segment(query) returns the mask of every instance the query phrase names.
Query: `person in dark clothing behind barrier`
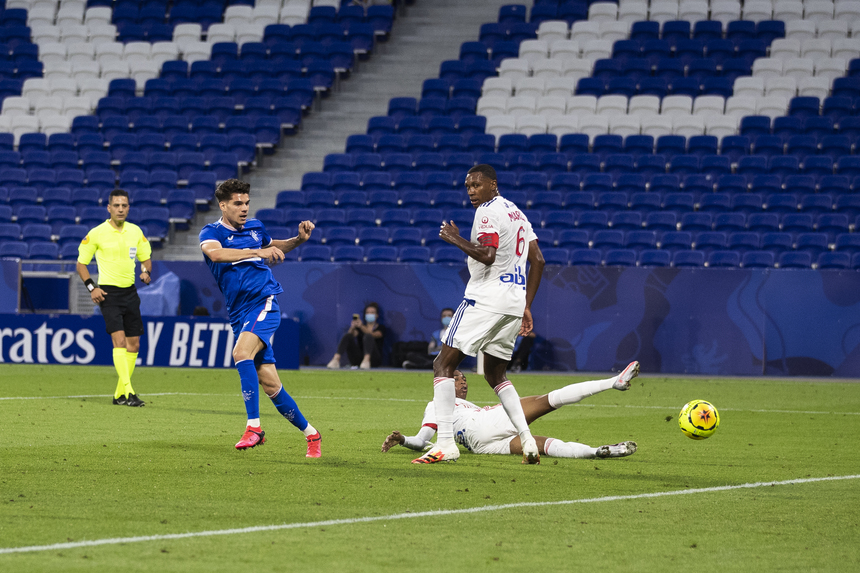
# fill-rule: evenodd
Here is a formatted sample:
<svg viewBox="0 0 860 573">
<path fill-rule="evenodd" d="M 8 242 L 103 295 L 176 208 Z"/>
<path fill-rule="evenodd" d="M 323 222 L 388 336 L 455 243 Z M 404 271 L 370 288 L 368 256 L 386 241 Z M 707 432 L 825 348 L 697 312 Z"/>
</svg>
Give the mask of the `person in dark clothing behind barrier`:
<svg viewBox="0 0 860 573">
<path fill-rule="evenodd" d="M 426 352 L 411 352 L 407 355 L 406 360 L 402 363 L 402 367 L 406 369 L 432 369 L 433 363 L 441 348 L 441 340 L 446 334 L 454 313 L 453 308 L 443 308 L 440 314 L 442 328 L 433 332 Z"/>
<path fill-rule="evenodd" d="M 341 367 L 341 358 L 345 353 L 351 366 L 366 369 L 380 366 L 382 362 L 382 349 L 386 329 L 380 322 L 380 311 L 377 303 L 372 302 L 365 305 L 363 321 L 360 315 L 354 314 L 349 328 L 340 341 L 336 352 L 326 367 L 332 369 L 337 369 Z"/>
</svg>

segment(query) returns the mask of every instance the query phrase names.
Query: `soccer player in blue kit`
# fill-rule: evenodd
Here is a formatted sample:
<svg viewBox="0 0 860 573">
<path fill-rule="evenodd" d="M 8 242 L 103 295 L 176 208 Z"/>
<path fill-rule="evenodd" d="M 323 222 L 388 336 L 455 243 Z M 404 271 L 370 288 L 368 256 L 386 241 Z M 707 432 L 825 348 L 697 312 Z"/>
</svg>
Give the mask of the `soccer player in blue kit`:
<svg viewBox="0 0 860 573">
<path fill-rule="evenodd" d="M 280 413 L 305 435 L 307 442 L 307 457 L 320 457 L 321 435 L 303 416 L 294 400 L 283 388 L 276 369 L 271 340 L 280 323 L 280 311 L 276 296 L 284 290 L 275 279 L 268 265 L 282 262 L 285 254 L 308 240 L 314 227 L 311 221 L 303 221 L 299 224 L 297 236 L 286 240 L 273 240 L 259 220 L 248 217 L 250 185 L 234 178 L 221 183 L 214 192 L 223 216 L 217 222 L 206 225 L 201 231 L 199 237 L 205 260 L 225 297 L 231 324 L 236 341 L 233 351 L 233 357 L 239 376 L 248 419 L 246 431 L 235 447 L 242 450 L 265 443 L 265 433 L 261 428 L 259 413 L 258 384 L 262 387 Z"/>
</svg>

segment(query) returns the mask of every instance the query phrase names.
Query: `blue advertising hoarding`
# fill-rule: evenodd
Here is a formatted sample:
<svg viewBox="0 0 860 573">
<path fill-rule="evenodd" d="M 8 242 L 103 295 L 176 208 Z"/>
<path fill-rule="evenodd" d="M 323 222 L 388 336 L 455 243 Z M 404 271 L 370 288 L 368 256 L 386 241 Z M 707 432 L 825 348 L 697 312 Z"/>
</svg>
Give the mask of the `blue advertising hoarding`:
<svg viewBox="0 0 860 573">
<path fill-rule="evenodd" d="M 111 337 L 106 333 L 104 321 L 101 316 L 0 314 L 0 363 L 66 364 L 113 365 Z M 232 354 L 234 336 L 229 324 L 222 318 L 198 317 L 144 317 L 145 334 L 141 337 L 138 364 L 146 366 L 229 368 L 233 367 Z M 287 318 L 283 320 L 272 341 L 278 368 L 297 369 L 299 365 L 299 324 Z"/>
</svg>

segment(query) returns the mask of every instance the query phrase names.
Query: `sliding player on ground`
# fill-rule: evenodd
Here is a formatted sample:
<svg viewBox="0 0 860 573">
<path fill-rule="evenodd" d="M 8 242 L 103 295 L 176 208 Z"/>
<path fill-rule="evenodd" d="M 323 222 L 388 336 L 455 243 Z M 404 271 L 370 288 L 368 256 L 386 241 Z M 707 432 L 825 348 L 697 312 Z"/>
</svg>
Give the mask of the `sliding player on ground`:
<svg viewBox="0 0 860 573">
<path fill-rule="evenodd" d="M 522 443 L 517 431 L 499 404 L 482 408 L 466 400 L 468 387 L 465 375 L 457 369 L 454 373 L 456 396 L 453 422 L 456 441 L 472 453 L 505 455 L 523 453 Z M 583 399 L 612 388 L 623 392 L 630 388 L 630 381 L 639 374 L 639 363 L 633 361 L 619 375 L 607 379 L 583 382 L 569 385 L 541 396 L 528 396 L 520 400 L 528 424 L 545 415 L 563 406 L 576 403 Z M 540 453 L 552 457 L 575 458 L 609 458 L 630 456 L 637 451 L 637 445 L 633 440 L 595 448 L 578 442 L 566 442 L 552 437 L 534 436 Z M 420 451 L 433 446 L 430 441 L 437 430 L 434 402 L 429 402 L 425 410 L 421 428 L 416 436 L 404 436 L 398 431 L 391 432 L 382 445 L 382 453 L 397 445 Z"/>
</svg>

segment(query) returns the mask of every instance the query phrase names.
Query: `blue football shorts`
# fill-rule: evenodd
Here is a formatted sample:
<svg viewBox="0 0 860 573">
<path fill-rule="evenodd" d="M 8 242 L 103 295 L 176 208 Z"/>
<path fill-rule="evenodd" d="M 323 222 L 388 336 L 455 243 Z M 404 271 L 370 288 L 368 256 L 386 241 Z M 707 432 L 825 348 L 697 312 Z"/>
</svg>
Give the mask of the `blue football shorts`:
<svg viewBox="0 0 860 573">
<path fill-rule="evenodd" d="M 265 346 L 254 358 L 255 363 L 258 367 L 262 364 L 276 364 L 272 347 L 272 339 L 280 324 L 281 319 L 279 307 L 276 296 L 271 294 L 261 304 L 251 309 L 241 321 L 231 324 L 236 341 L 242 332 L 251 332 L 263 342 Z"/>
</svg>

